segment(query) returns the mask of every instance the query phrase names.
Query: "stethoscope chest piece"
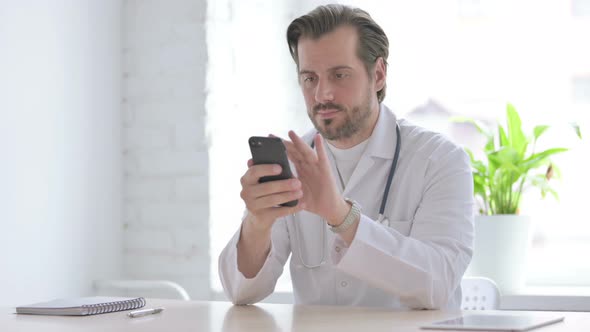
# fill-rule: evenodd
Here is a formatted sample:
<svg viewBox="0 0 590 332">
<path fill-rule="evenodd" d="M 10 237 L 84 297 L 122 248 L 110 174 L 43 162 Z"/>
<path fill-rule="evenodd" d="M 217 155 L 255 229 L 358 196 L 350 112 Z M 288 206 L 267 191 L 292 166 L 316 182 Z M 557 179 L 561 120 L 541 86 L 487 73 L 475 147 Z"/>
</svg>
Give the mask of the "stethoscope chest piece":
<svg viewBox="0 0 590 332">
<path fill-rule="evenodd" d="M 378 217 L 377 222 L 384 226 L 388 227 L 390 224 L 389 219 L 384 217 L 384 215 L 380 214 Z"/>
</svg>

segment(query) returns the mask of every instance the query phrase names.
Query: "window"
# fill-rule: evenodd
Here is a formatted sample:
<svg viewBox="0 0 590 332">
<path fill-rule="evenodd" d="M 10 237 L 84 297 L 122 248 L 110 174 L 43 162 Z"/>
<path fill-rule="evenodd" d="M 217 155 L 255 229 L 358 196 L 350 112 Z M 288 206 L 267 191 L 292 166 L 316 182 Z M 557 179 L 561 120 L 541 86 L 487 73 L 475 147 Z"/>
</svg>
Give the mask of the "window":
<svg viewBox="0 0 590 332">
<path fill-rule="evenodd" d="M 299 94 L 295 67 L 288 51 L 285 40 L 285 30 L 291 18 L 289 6 L 280 1 L 259 1 L 254 5 L 250 2 L 227 0 L 223 1 L 210 1 L 208 5 L 208 29 L 207 36 L 209 48 L 208 82 L 209 94 L 207 99 L 208 119 L 207 129 L 210 142 L 210 184 L 211 282 L 213 290 L 220 291 L 221 287 L 217 271 L 217 257 L 227 242 L 239 227 L 245 208 L 240 196 L 240 178 L 246 170 L 250 154 L 247 141 L 250 136 L 265 136 L 271 133 L 284 137 L 289 129 L 302 133 L 310 127 L 302 100 Z M 279 285 L 278 290 L 290 290 L 291 286 L 288 279 Z"/>
<path fill-rule="evenodd" d="M 506 102 L 514 103 L 526 124 L 546 123 L 554 126 L 544 139 L 549 145 L 570 147 L 571 151 L 555 159 L 564 176 L 556 186 L 561 198 L 560 203 L 549 197 L 543 202 L 535 192 L 528 192 L 521 213 L 531 215 L 537 227 L 527 282 L 532 285 L 590 285 L 590 264 L 581 264 L 578 253 L 590 251 L 590 224 L 586 223 L 582 188 L 590 188 L 590 178 L 583 170 L 582 153 L 590 148 L 588 141 L 575 139 L 568 126 L 569 121 L 577 121 L 584 131 L 590 125 L 587 98 L 587 78 L 590 71 L 590 45 L 584 42 L 590 33 L 590 20 L 581 20 L 573 15 L 568 2 L 423 0 L 419 1 L 345 1 L 366 9 L 385 30 L 390 40 L 387 104 L 400 116 L 410 118 L 422 125 L 453 135 L 447 119 L 451 115 L 464 115 L 492 121 L 503 120 Z M 209 2 L 208 40 L 209 44 L 208 101 L 211 174 L 211 226 L 212 284 L 215 290 L 221 289 L 217 272 L 217 256 L 239 225 L 243 212 L 243 204 L 239 196 L 239 179 L 246 169 L 249 152 L 246 142 L 249 135 L 284 134 L 289 128 L 303 133 L 310 125 L 296 79 L 295 68 L 288 52 L 284 35 L 289 21 L 316 6 L 309 0 L 304 9 L 294 1 L 258 1 L 256 6 L 233 0 Z M 290 284 L 286 276 L 278 285 L 278 290 L 290 290 Z M 439 109 L 434 115 L 420 115 L 424 107 Z M 459 143 L 468 143 L 455 136 Z"/>
<path fill-rule="evenodd" d="M 572 15 L 579 17 L 590 17 L 590 1 L 588 0 L 572 0 L 571 3 L 571 7 Z"/>
</svg>

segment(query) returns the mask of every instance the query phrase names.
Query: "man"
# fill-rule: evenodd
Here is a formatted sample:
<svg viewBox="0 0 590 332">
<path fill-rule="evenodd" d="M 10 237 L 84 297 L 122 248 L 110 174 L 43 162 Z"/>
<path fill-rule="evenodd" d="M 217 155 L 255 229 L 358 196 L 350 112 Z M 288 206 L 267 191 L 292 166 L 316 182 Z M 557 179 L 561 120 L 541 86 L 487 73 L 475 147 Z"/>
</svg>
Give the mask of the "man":
<svg viewBox="0 0 590 332">
<path fill-rule="evenodd" d="M 248 208 L 241 227 L 220 255 L 219 262 L 221 280 L 227 296 L 237 305 L 260 301 L 271 293 L 289 255 L 293 253 L 290 267 L 296 304 L 311 304 L 375 306 L 395 308 L 458 308 L 461 302 L 460 281 L 472 255 L 473 228 L 472 223 L 473 198 L 471 169 L 468 158 L 463 150 L 441 136 L 400 120 L 381 103 L 385 95 L 388 51 L 388 40 L 382 29 L 362 10 L 339 5 L 320 6 L 291 23 L 287 31 L 288 47 L 297 66 L 300 84 L 314 129 L 302 138 L 290 131 L 290 141 L 284 140 L 289 158 L 295 168 L 296 178 L 259 184 L 260 177 L 281 173 L 278 165 L 251 165 L 241 180 L 242 188 L 241 196 Z M 296 207 L 278 207 L 283 202 L 299 199 Z M 391 187 L 386 183 L 394 175 Z"/>
</svg>

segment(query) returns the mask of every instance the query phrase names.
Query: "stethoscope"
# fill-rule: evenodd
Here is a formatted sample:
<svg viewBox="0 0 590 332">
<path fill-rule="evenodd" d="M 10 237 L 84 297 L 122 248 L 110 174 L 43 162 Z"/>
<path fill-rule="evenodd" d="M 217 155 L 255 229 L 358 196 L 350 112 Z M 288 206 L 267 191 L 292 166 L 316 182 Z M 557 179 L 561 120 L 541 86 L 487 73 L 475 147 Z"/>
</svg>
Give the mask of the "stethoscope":
<svg viewBox="0 0 590 332">
<path fill-rule="evenodd" d="M 385 226 L 389 226 L 389 220 L 383 215 L 387 204 L 387 200 L 392 182 L 397 166 L 401 145 L 401 136 L 399 124 L 396 123 L 396 143 L 394 157 L 390 169 L 381 202 L 377 222 Z M 299 258 L 303 266 L 309 269 L 313 269 L 322 266 L 326 261 L 326 227 L 322 221 L 322 230 L 321 234 L 322 240 L 322 255 L 319 264 L 309 264 L 304 261 L 301 251 L 301 243 L 299 240 L 300 232 L 297 219 L 294 223 L 295 237 L 295 241 L 299 243 L 299 248 L 298 252 Z M 314 142 L 312 140 L 311 146 L 313 150 L 314 147 Z M 292 216 L 296 219 L 295 215 Z"/>
</svg>

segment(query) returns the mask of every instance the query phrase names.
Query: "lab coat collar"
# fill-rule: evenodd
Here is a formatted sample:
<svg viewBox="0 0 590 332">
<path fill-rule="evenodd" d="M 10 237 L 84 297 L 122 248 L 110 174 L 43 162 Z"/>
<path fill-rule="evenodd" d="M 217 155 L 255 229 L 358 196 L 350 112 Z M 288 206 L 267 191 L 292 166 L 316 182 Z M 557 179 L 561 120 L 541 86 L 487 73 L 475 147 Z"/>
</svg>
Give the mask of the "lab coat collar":
<svg viewBox="0 0 590 332">
<path fill-rule="evenodd" d="M 376 157 L 386 159 L 393 159 L 394 155 L 397 138 L 396 133 L 396 126 L 397 118 L 393 112 L 388 107 L 381 103 L 380 107 L 380 111 L 378 120 L 369 141 L 366 153 L 372 157 Z"/>
<path fill-rule="evenodd" d="M 344 196 L 347 196 L 349 192 L 353 190 L 356 185 L 360 183 L 370 170 L 375 162 L 374 157 L 393 160 L 397 138 L 396 133 L 396 116 L 384 104 L 380 105 L 379 117 L 368 143 L 367 149 L 359 161 L 344 191 Z"/>
</svg>

